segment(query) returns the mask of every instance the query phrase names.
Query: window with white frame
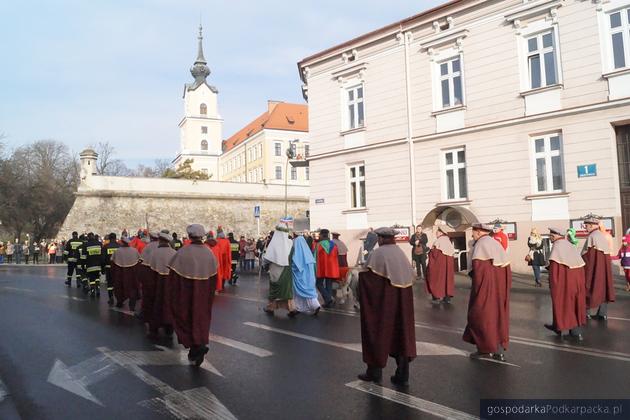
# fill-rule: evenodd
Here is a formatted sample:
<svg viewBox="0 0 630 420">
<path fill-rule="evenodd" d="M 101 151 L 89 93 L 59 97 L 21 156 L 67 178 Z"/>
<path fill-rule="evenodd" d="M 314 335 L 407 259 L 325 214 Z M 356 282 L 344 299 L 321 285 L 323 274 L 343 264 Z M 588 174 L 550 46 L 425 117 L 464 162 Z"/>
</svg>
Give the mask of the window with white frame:
<svg viewBox="0 0 630 420">
<path fill-rule="evenodd" d="M 291 180 L 297 180 L 297 168 L 295 167 L 291 167 Z"/>
<path fill-rule="evenodd" d="M 201 133 L 203 134 L 207 134 L 208 131 L 207 126 L 201 126 Z"/>
<path fill-rule="evenodd" d="M 261 167 L 259 168 L 258 169 L 259 172 L 258 179 L 262 181 L 263 179 L 263 168 Z"/>
<path fill-rule="evenodd" d="M 441 107 L 444 109 L 451 107 L 458 106 L 463 104 L 463 95 L 462 74 L 461 57 L 457 55 L 457 57 L 438 63 L 439 71 L 439 86 L 441 101 Z"/>
<path fill-rule="evenodd" d="M 304 146 L 304 152 L 305 158 L 308 158 L 310 154 L 310 148 L 308 144 Z"/>
<path fill-rule="evenodd" d="M 282 144 L 278 142 L 275 142 L 274 145 L 274 155 L 277 156 L 282 156 Z"/>
<path fill-rule="evenodd" d="M 444 183 L 444 195 L 447 200 L 462 200 L 467 198 L 467 184 L 466 169 L 465 148 L 456 148 L 443 151 Z"/>
<path fill-rule="evenodd" d="M 282 178 L 282 167 L 280 166 L 275 166 L 275 176 L 276 180 L 281 180 Z"/>
<path fill-rule="evenodd" d="M 305 167 L 305 180 L 310 180 L 310 169 L 309 167 Z"/>
<path fill-rule="evenodd" d="M 534 173 L 535 183 L 535 192 L 541 193 L 560 192 L 564 190 L 564 174 L 562 156 L 562 141 L 560 133 L 554 133 L 532 137 L 532 142 L 535 172 Z"/>
<path fill-rule="evenodd" d="M 630 66 L 630 7 L 618 10 L 608 13 L 608 20 L 609 26 L 613 68 L 618 69 Z"/>
<path fill-rule="evenodd" d="M 365 173 L 365 165 L 361 163 L 349 167 L 350 207 L 353 208 L 361 208 L 366 207 L 366 196 Z"/>
<path fill-rule="evenodd" d="M 529 88 L 534 89 L 542 87 L 554 85 L 559 83 L 555 34 L 554 30 L 551 29 L 540 33 L 526 37 L 527 65 L 529 77 Z"/>
<path fill-rule="evenodd" d="M 291 142 L 293 143 L 290 143 L 290 147 L 292 155 L 292 156 L 296 157 L 297 155 L 297 144 L 295 142 Z"/>
<path fill-rule="evenodd" d="M 261 143 L 259 144 L 258 145 L 258 152 L 257 157 L 260 158 L 262 157 L 262 143 Z"/>
<path fill-rule="evenodd" d="M 363 83 L 352 87 L 346 88 L 346 99 L 347 119 L 345 129 L 354 129 L 364 127 L 364 106 Z"/>
</svg>

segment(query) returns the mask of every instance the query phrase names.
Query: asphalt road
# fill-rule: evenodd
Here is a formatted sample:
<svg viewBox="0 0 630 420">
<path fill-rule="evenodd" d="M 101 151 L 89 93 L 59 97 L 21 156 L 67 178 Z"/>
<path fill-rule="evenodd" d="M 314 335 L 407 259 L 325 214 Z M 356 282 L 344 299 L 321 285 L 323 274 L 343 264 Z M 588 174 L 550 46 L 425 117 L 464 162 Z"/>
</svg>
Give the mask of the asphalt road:
<svg viewBox="0 0 630 420">
<path fill-rule="evenodd" d="M 182 357 L 181 346 L 170 340 L 152 341 L 145 337 L 144 325 L 127 312 L 117 312 L 108 307 L 105 298 L 93 302 L 77 289 L 64 286 L 64 267 L 0 266 L 0 418 L 51 419 L 180 418 L 299 419 L 478 418 L 480 398 L 627 398 L 630 394 L 630 295 L 619 291 L 617 302 L 611 305 L 608 322 L 590 321 L 582 344 L 558 338 L 541 326 L 551 318 L 549 292 L 516 280 L 511 297 L 511 341 L 506 363 L 468 359 L 473 347 L 460 339 L 465 322 L 469 283 L 462 277 L 457 280 L 457 295 L 452 306 L 432 306 L 421 283 L 415 286 L 416 336 L 420 355 L 411 365 L 411 386 L 399 390 L 388 381 L 396 365 L 390 360 L 381 386 L 368 386 L 355 378 L 365 367 L 361 361 L 359 317 L 348 302 L 314 317 L 301 315 L 292 320 L 280 311 L 272 318 L 261 311 L 267 286 L 254 275 L 243 275 L 237 287 L 232 287 L 215 299 L 210 350 L 203 370 L 190 367 Z"/>
</svg>

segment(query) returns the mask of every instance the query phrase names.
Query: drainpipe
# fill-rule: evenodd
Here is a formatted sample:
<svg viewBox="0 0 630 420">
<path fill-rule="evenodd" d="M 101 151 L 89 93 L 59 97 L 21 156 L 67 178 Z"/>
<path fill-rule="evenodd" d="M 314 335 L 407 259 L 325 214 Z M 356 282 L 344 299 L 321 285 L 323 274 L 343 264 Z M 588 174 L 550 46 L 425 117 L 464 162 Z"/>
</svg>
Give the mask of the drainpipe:
<svg viewBox="0 0 630 420">
<path fill-rule="evenodd" d="M 411 79 L 411 73 L 409 52 L 410 46 L 413 36 L 412 32 L 402 32 L 398 34 L 398 41 L 404 43 L 405 65 L 405 88 L 407 104 L 406 103 L 407 117 L 407 139 L 409 160 L 410 180 L 410 190 L 411 204 L 410 208 L 411 214 L 410 216 L 411 226 L 415 226 L 416 220 L 416 194 L 415 159 L 413 140 L 412 117 Z"/>
</svg>

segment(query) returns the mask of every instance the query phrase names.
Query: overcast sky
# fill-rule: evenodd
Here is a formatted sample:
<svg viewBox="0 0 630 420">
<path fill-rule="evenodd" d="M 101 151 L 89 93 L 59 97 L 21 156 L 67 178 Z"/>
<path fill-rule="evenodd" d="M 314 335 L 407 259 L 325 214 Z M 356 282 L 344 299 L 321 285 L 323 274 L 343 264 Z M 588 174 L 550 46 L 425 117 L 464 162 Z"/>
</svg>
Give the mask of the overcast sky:
<svg viewBox="0 0 630 420">
<path fill-rule="evenodd" d="M 116 147 L 118 156 L 129 163 L 174 157 L 179 145 L 178 123 L 183 113 L 183 84 L 192 80 L 189 70 L 196 55 L 196 38 L 200 15 L 204 28 L 204 52 L 212 73 L 207 80 L 219 89 L 219 109 L 224 121 L 224 139 L 264 111 L 268 99 L 303 103 L 296 63 L 302 58 L 357 36 L 414 14 L 443 1 L 437 0 L 354 0 L 274 1 L 126 0 L 16 0 L 0 2 L 0 133 L 4 132 L 8 145 L 14 147 L 40 139 L 56 139 L 68 144 L 73 151 L 80 151 L 87 145 L 107 140 Z"/>
</svg>

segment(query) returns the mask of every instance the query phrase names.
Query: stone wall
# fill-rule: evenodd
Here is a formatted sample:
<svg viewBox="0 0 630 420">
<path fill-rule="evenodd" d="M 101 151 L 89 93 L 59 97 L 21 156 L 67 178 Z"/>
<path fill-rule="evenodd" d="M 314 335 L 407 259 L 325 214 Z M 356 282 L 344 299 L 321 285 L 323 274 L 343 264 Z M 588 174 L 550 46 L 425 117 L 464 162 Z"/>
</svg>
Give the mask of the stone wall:
<svg viewBox="0 0 630 420">
<path fill-rule="evenodd" d="M 226 232 L 232 231 L 238 235 L 242 234 L 253 237 L 257 236 L 257 223 L 254 217 L 254 206 L 261 205 L 260 230 L 261 235 L 271 230 L 284 214 L 284 199 L 255 196 L 247 196 L 237 197 L 233 196 L 219 197 L 215 195 L 192 195 L 173 193 L 143 193 L 91 191 L 79 190 L 74 204 L 58 234 L 57 238 L 68 238 L 74 230 L 79 232 L 90 231 L 103 235 L 112 232 L 119 234 L 125 228 L 132 234 L 139 228 L 165 228 L 178 233 L 180 237 L 185 235 L 185 227 L 192 223 L 202 223 L 206 229 L 215 231 L 218 225 L 223 226 Z M 308 197 L 289 197 L 288 202 L 288 213 L 294 217 L 304 217 L 308 208 Z"/>
</svg>

